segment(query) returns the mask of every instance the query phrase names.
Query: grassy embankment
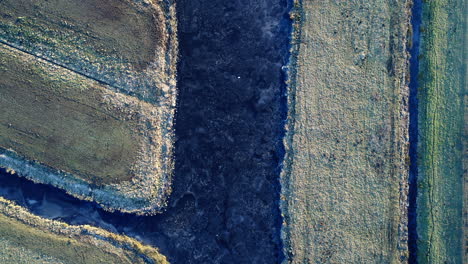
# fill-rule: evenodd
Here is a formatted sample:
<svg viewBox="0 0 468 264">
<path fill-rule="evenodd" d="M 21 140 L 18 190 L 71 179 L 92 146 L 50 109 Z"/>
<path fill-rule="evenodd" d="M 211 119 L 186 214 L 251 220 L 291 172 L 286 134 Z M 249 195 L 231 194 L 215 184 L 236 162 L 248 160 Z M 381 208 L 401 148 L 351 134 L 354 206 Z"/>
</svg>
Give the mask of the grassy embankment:
<svg viewBox="0 0 468 264">
<path fill-rule="evenodd" d="M 420 88 L 418 92 L 419 102 L 419 126 L 420 130 L 418 152 L 419 160 L 418 195 L 418 263 L 462 263 L 463 249 L 462 241 L 463 229 L 462 211 L 463 203 L 463 178 L 462 145 L 464 116 L 463 111 L 463 104 L 465 79 L 464 62 L 464 6 L 462 0 L 438 0 L 434 1 L 426 1 L 423 6 L 422 39 L 419 80 Z"/>
<path fill-rule="evenodd" d="M 13 261 L 9 263 L 21 263 L 21 261 L 32 261 L 30 255 L 38 256 L 32 263 L 81 263 L 85 264 L 102 263 L 152 263 L 161 264 L 168 263 L 165 257 L 159 253 L 157 249 L 142 244 L 131 238 L 111 233 L 101 229 L 89 226 L 73 226 L 60 222 L 41 218 L 30 213 L 23 208 L 5 199 L 0 196 L 0 234 L 1 240 L 0 253 L 5 247 L 10 250 L 0 257 L 0 261 Z"/>
</svg>

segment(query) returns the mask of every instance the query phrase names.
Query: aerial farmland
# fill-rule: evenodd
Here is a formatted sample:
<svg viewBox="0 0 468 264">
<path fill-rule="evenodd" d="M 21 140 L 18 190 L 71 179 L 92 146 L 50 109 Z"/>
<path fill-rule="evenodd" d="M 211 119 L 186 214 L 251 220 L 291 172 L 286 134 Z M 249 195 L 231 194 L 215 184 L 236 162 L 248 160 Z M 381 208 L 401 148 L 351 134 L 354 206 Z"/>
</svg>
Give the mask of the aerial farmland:
<svg viewBox="0 0 468 264">
<path fill-rule="evenodd" d="M 466 123 L 466 47 L 467 3 L 463 0 L 358 0 L 348 1 L 276 0 L 249 1 L 239 0 L 0 0 L 0 263 L 46 263 L 253 264 L 348 264 L 467 264 Z"/>
</svg>

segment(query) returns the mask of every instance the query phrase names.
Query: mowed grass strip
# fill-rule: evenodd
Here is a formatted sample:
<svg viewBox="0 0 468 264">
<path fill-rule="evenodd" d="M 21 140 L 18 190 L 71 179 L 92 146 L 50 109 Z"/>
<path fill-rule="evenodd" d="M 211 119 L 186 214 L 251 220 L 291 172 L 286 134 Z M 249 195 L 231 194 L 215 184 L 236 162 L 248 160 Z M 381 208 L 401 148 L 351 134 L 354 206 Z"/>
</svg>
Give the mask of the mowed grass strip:
<svg viewBox="0 0 468 264">
<path fill-rule="evenodd" d="M 130 170 L 136 156 L 141 136 L 135 131 L 136 121 L 126 116 L 117 110 L 102 106 L 103 92 L 107 89 L 97 83 L 72 72 L 37 59 L 33 57 L 0 45 L 0 104 L 3 108 L 0 112 L 0 148 L 12 149 L 22 156 L 30 160 L 36 160 L 48 166 L 68 172 L 80 177 L 93 184 L 99 184 L 117 183 L 128 180 L 132 177 Z"/>
</svg>

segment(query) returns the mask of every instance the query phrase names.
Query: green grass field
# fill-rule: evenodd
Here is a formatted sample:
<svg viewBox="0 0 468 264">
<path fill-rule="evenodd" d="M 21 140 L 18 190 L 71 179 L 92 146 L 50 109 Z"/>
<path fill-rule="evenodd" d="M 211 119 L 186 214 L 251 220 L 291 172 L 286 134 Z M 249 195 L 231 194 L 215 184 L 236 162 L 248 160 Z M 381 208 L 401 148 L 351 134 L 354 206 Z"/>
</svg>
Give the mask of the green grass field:
<svg viewBox="0 0 468 264">
<path fill-rule="evenodd" d="M 462 239 L 463 235 L 463 176 L 462 143 L 464 119 L 463 104 L 465 79 L 464 62 L 464 21 L 465 11 L 463 1 L 459 0 L 424 1 L 423 10 L 422 39 L 419 80 L 420 84 L 419 95 L 419 146 L 418 213 L 418 263 L 462 263 L 463 251 Z"/>
</svg>

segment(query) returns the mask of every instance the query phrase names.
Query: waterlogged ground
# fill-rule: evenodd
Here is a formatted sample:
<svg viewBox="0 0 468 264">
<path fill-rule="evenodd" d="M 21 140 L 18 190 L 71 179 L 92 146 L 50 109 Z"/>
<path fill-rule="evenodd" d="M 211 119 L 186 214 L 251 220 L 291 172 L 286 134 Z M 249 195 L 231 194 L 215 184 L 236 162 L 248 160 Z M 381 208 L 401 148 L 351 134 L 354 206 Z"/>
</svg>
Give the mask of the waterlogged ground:
<svg viewBox="0 0 468 264">
<path fill-rule="evenodd" d="M 167 210 L 162 214 L 151 217 L 141 217 L 123 214 L 105 212 L 94 204 L 77 200 L 52 187 L 35 184 L 0 170 L 1 195 L 29 208 L 33 213 L 49 218 L 62 220 L 74 224 L 90 224 L 135 237 L 159 248 L 171 263 L 277 263 L 283 259 L 280 237 L 281 218 L 278 205 L 280 189 L 279 184 L 279 175 L 283 152 L 281 139 L 283 134 L 283 122 L 286 117 L 285 84 L 282 66 L 287 63 L 290 26 L 288 0 L 242 1 L 187 1 L 177 2 L 179 26 L 180 60 L 178 72 L 179 99 L 176 120 L 175 166 L 173 190 Z"/>
</svg>

